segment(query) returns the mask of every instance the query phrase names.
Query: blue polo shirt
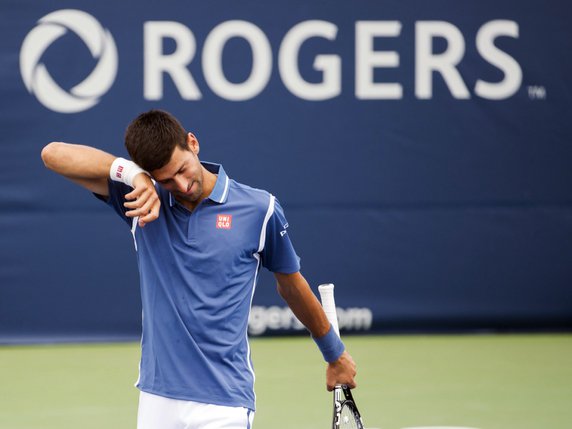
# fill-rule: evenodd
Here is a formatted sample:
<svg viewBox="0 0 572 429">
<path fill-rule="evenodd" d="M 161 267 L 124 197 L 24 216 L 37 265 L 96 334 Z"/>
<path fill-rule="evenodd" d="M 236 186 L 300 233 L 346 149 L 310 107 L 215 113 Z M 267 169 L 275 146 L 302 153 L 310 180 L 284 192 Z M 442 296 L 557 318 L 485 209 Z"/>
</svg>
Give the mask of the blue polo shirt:
<svg viewBox="0 0 572 429">
<path fill-rule="evenodd" d="M 240 406 L 255 410 L 254 377 L 247 335 L 248 318 L 259 270 L 263 266 L 274 272 L 291 273 L 299 271 L 300 264 L 287 232 L 288 224 L 278 201 L 267 192 L 238 183 L 228 177 L 221 165 L 202 162 L 205 168 L 218 175 L 213 191 L 191 212 L 177 202 L 171 194 L 156 183 L 161 205 L 159 218 L 143 228 L 137 227 L 137 221 L 125 216 L 124 195 L 130 192 L 131 188 L 119 182 L 109 182 L 109 197 L 107 201 L 130 227 L 134 238 L 139 270 L 143 311 L 142 353 L 139 378 L 136 385 L 140 390 L 167 397 L 228 406 Z"/>
</svg>

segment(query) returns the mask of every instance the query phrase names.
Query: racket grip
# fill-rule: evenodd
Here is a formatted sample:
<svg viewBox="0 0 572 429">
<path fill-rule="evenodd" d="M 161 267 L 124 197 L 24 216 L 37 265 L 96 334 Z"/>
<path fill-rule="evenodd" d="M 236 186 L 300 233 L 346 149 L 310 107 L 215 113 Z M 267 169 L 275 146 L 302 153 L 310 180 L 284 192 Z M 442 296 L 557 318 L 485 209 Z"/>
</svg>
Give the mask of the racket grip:
<svg viewBox="0 0 572 429">
<path fill-rule="evenodd" d="M 334 284 L 331 283 L 319 285 L 318 289 L 324 311 L 335 332 L 339 337 L 339 330 L 336 307 L 335 303 L 334 294 Z"/>
</svg>

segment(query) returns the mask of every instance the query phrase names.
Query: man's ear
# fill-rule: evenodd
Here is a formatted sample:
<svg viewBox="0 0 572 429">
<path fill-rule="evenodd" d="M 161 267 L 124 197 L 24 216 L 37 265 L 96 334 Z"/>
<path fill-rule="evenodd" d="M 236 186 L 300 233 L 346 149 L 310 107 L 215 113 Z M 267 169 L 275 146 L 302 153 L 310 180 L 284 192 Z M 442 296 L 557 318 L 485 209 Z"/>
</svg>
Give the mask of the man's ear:
<svg viewBox="0 0 572 429">
<path fill-rule="evenodd" d="M 197 139 L 193 133 L 189 132 L 188 131 L 187 138 L 187 144 L 190 150 L 196 155 L 198 155 L 200 149 L 198 140 Z"/>
</svg>

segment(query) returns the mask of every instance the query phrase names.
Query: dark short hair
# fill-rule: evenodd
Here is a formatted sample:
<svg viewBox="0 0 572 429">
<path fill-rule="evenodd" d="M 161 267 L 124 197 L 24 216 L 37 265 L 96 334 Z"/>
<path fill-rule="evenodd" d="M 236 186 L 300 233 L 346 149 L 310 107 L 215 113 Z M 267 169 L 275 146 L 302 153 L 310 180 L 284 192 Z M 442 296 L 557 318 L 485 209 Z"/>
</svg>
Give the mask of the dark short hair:
<svg viewBox="0 0 572 429">
<path fill-rule="evenodd" d="M 163 167 L 169 162 L 176 145 L 185 150 L 189 150 L 187 142 L 187 133 L 178 120 L 171 114 L 165 111 L 159 110 L 152 110 L 141 114 L 130 123 L 125 132 L 125 146 L 132 160 L 142 168 L 147 171 L 152 171 Z"/>
</svg>

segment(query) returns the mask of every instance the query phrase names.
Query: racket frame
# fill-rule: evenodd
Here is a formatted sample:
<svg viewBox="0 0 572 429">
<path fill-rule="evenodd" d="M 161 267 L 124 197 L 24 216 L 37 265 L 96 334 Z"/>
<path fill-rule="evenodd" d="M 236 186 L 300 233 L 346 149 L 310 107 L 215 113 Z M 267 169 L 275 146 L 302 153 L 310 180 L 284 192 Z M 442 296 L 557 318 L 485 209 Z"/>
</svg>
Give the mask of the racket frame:
<svg viewBox="0 0 572 429">
<path fill-rule="evenodd" d="M 333 400 L 333 416 L 332 429 L 339 429 L 341 424 L 341 411 L 344 406 L 348 407 L 352 410 L 358 429 L 364 429 L 363 421 L 356 404 L 350 389 L 347 385 L 336 385 L 334 389 Z M 324 311 L 335 332 L 339 337 L 339 328 L 334 293 L 334 284 L 321 284 L 318 289 Z"/>
</svg>

